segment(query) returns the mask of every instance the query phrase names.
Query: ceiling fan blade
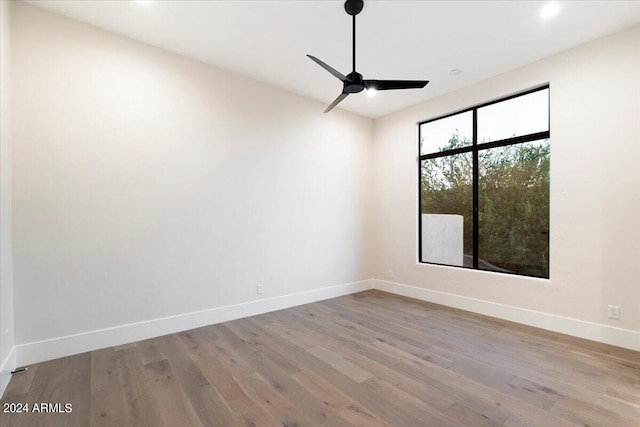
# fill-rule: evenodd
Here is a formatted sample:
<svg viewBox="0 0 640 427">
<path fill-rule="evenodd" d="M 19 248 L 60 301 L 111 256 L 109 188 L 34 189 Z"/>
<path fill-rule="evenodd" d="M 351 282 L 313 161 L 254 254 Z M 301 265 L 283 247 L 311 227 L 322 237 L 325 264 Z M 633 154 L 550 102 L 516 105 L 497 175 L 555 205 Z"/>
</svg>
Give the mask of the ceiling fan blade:
<svg viewBox="0 0 640 427">
<path fill-rule="evenodd" d="M 424 88 L 430 81 L 410 80 L 365 80 L 363 83 L 367 89 L 384 90 L 411 89 Z"/>
<path fill-rule="evenodd" d="M 324 113 L 328 113 L 330 111 L 344 99 L 350 94 L 343 92 L 330 104 L 324 112 Z"/>
<path fill-rule="evenodd" d="M 337 78 L 344 82 L 348 82 L 349 81 L 346 76 L 345 76 L 330 66 L 319 59 L 311 55 L 307 55 L 308 57 L 318 64 Z"/>
</svg>

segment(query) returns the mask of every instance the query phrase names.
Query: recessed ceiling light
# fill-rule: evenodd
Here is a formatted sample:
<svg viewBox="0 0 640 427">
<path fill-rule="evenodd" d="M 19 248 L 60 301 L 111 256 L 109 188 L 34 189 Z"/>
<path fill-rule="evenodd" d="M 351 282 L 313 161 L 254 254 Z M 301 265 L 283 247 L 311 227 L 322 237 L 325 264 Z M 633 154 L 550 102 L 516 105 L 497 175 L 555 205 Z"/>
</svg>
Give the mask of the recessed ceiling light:
<svg viewBox="0 0 640 427">
<path fill-rule="evenodd" d="M 372 97 L 376 95 L 377 91 L 375 88 L 368 88 L 366 91 L 367 95 L 370 97 Z"/>
<path fill-rule="evenodd" d="M 560 8 L 559 4 L 555 2 L 550 2 L 552 3 L 548 3 L 541 9 L 540 14 L 540 18 L 546 20 L 551 18 L 555 16 L 559 13 L 560 9 Z"/>
</svg>

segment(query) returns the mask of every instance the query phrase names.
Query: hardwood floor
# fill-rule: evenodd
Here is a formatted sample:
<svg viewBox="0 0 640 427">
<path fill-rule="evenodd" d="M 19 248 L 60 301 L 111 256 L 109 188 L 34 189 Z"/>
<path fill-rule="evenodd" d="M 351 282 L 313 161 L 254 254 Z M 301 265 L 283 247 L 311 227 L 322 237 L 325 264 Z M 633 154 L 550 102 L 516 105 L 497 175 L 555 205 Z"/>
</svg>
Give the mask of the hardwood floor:
<svg viewBox="0 0 640 427">
<path fill-rule="evenodd" d="M 369 291 L 121 346 L 104 349 L 29 366 L 28 372 L 14 375 L 1 403 L 52 403 L 72 403 L 71 413 L 44 413 L 0 414 L 1 426 L 375 426 L 640 426 L 640 353 L 557 334 L 377 291 Z"/>
</svg>

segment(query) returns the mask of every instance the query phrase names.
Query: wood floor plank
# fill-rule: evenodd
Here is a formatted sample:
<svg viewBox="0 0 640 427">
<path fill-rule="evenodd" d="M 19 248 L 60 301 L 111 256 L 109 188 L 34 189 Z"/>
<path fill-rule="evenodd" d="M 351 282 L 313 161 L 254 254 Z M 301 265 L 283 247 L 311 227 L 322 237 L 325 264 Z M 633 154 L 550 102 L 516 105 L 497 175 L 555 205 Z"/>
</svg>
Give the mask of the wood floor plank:
<svg viewBox="0 0 640 427">
<path fill-rule="evenodd" d="M 500 426 L 504 424 L 499 422 L 498 422 L 485 415 L 478 412 L 458 402 L 455 402 L 447 408 L 444 412 L 446 415 L 465 426 L 489 427 Z"/>
<path fill-rule="evenodd" d="M 114 347 L 93 351 L 91 354 L 91 370 L 90 374 L 91 382 L 91 392 L 95 393 L 105 388 L 115 386 L 120 387 L 121 385 L 117 362 L 117 354 Z"/>
<path fill-rule="evenodd" d="M 262 338 L 259 333 L 252 329 L 250 323 L 243 319 L 225 324 L 225 336 L 228 340 L 231 336 L 228 332 L 228 328 L 235 334 L 234 341 L 236 344 L 240 343 L 242 347 L 246 348 L 248 344 L 253 352 L 259 352 L 275 364 L 290 374 L 300 371 L 300 367 L 297 365 L 296 361 L 289 357 L 287 357 L 280 352 L 276 350 L 264 340 Z M 244 353 L 249 355 L 249 352 Z"/>
<path fill-rule="evenodd" d="M 377 376 L 394 384 L 401 389 L 413 395 L 418 395 L 428 402 L 426 404 L 443 408 L 450 406 L 454 401 L 443 397 L 440 393 L 432 393 L 430 389 L 421 385 L 407 376 L 400 375 L 396 372 L 364 356 L 361 356 L 356 353 L 348 352 L 347 354 L 363 366 L 366 366 L 371 372 L 375 372 Z M 349 404 L 347 408 L 342 410 L 341 414 L 348 417 L 354 423 L 359 424 L 366 421 L 369 422 L 385 422 L 373 415 L 362 405 L 354 401 L 354 404 Z M 262 335 L 269 336 L 275 341 L 280 343 L 281 346 L 291 349 L 295 348 L 295 344 L 288 340 L 291 334 L 285 334 L 281 335 L 284 341 L 280 341 L 271 334 L 281 332 L 276 325 L 269 325 L 267 329 L 261 329 Z M 364 396 L 364 401 L 372 402 L 374 400 L 370 398 L 372 390 L 368 386 L 369 390 L 364 394 L 354 394 L 352 397 L 356 399 Z M 338 345 L 328 345 L 337 351 L 342 351 L 344 355 L 344 346 Z M 322 338 L 319 336 L 314 336 L 314 343 L 320 342 Z M 322 370 L 320 376 L 325 379 L 327 371 Z M 326 339 L 323 343 L 328 346 Z"/>
<path fill-rule="evenodd" d="M 209 384 L 201 386 L 191 387 L 183 390 L 203 426 L 219 427 L 232 426 L 239 424 L 224 400 L 220 395 L 216 389 Z"/>
<path fill-rule="evenodd" d="M 177 337 L 173 335 L 168 335 L 157 339 L 160 349 L 167 357 L 173 373 L 180 381 L 185 388 L 192 388 L 209 385 L 209 383 L 200 370 L 190 358 L 188 349 L 180 345 L 177 341 Z"/>
<path fill-rule="evenodd" d="M 15 374 L 12 378 L 5 392 L 3 397 L 8 398 L 15 396 L 20 396 L 25 394 L 29 392 L 32 383 L 38 368 L 38 364 L 24 367 L 28 370 Z"/>
<path fill-rule="evenodd" d="M 365 381 L 373 376 L 372 372 L 368 372 L 360 367 L 341 357 L 337 354 L 320 346 L 316 346 L 308 350 L 307 351 L 319 359 L 322 360 L 346 376 L 358 383 Z"/>
<path fill-rule="evenodd" d="M 279 422 L 260 405 L 254 402 L 252 405 L 248 407 L 240 414 L 237 417 L 239 421 L 238 425 L 253 427 L 270 427 L 284 425 Z"/>
<path fill-rule="evenodd" d="M 393 425 L 420 425 L 423 421 L 419 414 L 411 413 L 407 411 L 401 406 L 388 399 L 373 387 L 366 382 L 359 384 L 335 370 L 331 369 L 329 365 L 312 356 L 308 352 L 292 343 L 280 343 L 280 347 L 286 347 L 288 352 L 294 355 L 295 359 L 308 370 L 322 377 L 350 396 L 358 404 L 359 408 L 363 408 L 363 412 L 372 413 L 384 421 Z"/>
<path fill-rule="evenodd" d="M 189 349 L 189 353 L 192 359 L 207 379 L 218 391 L 222 396 L 233 412 L 238 415 L 243 413 L 254 404 L 239 384 L 237 380 L 228 371 L 219 359 L 211 356 L 212 350 L 210 349 L 211 343 L 201 340 L 197 335 L 193 335 L 188 332 L 176 334 L 176 339 Z"/>
<path fill-rule="evenodd" d="M 211 385 L 200 370 L 190 358 L 188 349 L 178 343 L 175 336 L 158 337 L 158 343 L 161 350 L 168 358 L 171 370 L 183 389 L 201 423 L 205 426 L 220 426 L 233 425 L 235 421 L 231 410 L 216 388 Z"/>
<path fill-rule="evenodd" d="M 129 343 L 121 345 L 115 346 L 113 350 L 118 351 L 130 348 L 135 347 L 137 346 L 137 342 L 131 342 L 133 343 Z"/>
<path fill-rule="evenodd" d="M 68 413 L 64 414 L 62 425 L 72 427 L 80 425 L 89 425 L 91 416 L 91 353 L 87 353 L 71 356 L 73 363 L 71 372 L 67 377 L 61 390 L 59 403 L 63 405 L 67 403 L 72 403 L 72 411 Z"/>
<path fill-rule="evenodd" d="M 275 425 L 290 426 L 310 426 L 314 425 L 311 419 L 306 416 L 302 410 L 295 405 L 285 396 L 272 386 L 263 378 L 259 374 L 254 374 L 247 378 L 247 383 L 254 392 L 257 401 L 272 417 L 276 421 Z"/>
<path fill-rule="evenodd" d="M 640 353 L 441 306 L 372 290 L 310 304 L 32 365 L 26 373 L 14 375 L 0 403 L 72 403 L 72 413 L 0 413 L 1 427 L 116 426 L 121 427 L 204 426 L 359 426 L 363 427 L 404 426 L 551 426 L 555 427 L 596 426 L 640 426 Z"/>
<path fill-rule="evenodd" d="M 163 425 L 159 409 L 155 400 L 149 390 L 144 371 L 143 365 L 136 347 L 134 346 L 123 346 L 122 349 L 117 351 L 117 362 L 124 396 L 125 412 L 128 425 L 146 427 L 151 427 Z"/>
<path fill-rule="evenodd" d="M 448 426 L 455 427 L 466 427 L 453 418 L 448 416 L 444 411 L 440 411 L 424 403 L 420 396 L 414 396 L 404 391 L 395 384 L 392 384 L 378 378 L 372 378 L 366 381 L 371 385 L 373 390 L 393 401 L 402 402 L 402 409 L 410 413 L 424 421 L 430 426 L 437 427 L 444 427 Z"/>
<path fill-rule="evenodd" d="M 203 425 L 200 421 L 188 398 L 187 398 L 180 385 L 171 372 L 165 375 L 156 376 L 149 385 L 150 390 L 156 401 L 165 426 L 201 427 Z"/>
<path fill-rule="evenodd" d="M 620 415 L 603 408 L 588 404 L 578 400 L 568 400 L 555 404 L 550 412 L 576 424 L 589 425 L 597 425 L 623 427 L 638 427 L 638 421 Z"/>
<path fill-rule="evenodd" d="M 356 404 L 349 396 L 343 393 L 338 389 L 317 375 L 304 369 L 299 372 L 292 374 L 292 377 L 314 396 L 325 404 L 325 405 L 335 409 L 336 411 L 340 411 L 348 407 Z"/>
<path fill-rule="evenodd" d="M 348 426 L 347 422 L 340 418 L 338 414 L 326 405 L 316 405 L 311 393 L 303 387 L 291 377 L 291 373 L 300 372 L 299 367 L 295 372 L 291 372 L 287 358 L 264 345 L 259 347 L 258 351 L 243 351 L 242 356 L 251 363 L 277 392 L 283 395 L 304 412 L 314 425 L 331 426 Z M 248 336 L 244 335 L 244 339 L 236 334 L 250 334 L 246 327 L 248 325 L 238 322 L 226 325 L 225 338 L 232 340 L 239 340 L 245 345 L 255 345 L 260 341 L 247 341 Z"/>
<path fill-rule="evenodd" d="M 160 350 L 156 339 L 149 339 L 138 342 L 137 345 L 142 363 L 145 365 L 156 362 L 166 359 L 164 355 Z"/>
<path fill-rule="evenodd" d="M 333 344 L 328 346 L 336 351 L 340 351 L 344 356 L 366 369 L 370 372 L 374 372 L 376 377 L 387 382 L 394 384 L 402 390 L 412 395 L 421 396 L 427 405 L 443 410 L 453 404 L 456 401 L 435 388 L 430 386 L 424 382 L 416 381 L 413 377 L 403 374 L 397 370 L 386 366 L 369 357 L 370 353 L 361 346 L 359 351 L 339 344 Z"/>
<path fill-rule="evenodd" d="M 159 377 L 167 376 L 172 374 L 170 365 L 168 359 L 163 359 L 161 360 L 144 365 L 144 374 L 148 382 L 149 381 L 155 381 Z"/>
<path fill-rule="evenodd" d="M 349 405 L 340 411 L 339 415 L 353 426 L 358 427 L 389 427 L 392 425 L 384 421 L 379 417 L 365 410 L 359 405 Z"/>
<path fill-rule="evenodd" d="M 74 364 L 72 357 L 58 359 L 42 363 L 38 365 L 38 369 L 28 393 L 20 396 L 20 402 L 30 404 L 31 409 L 31 413 L 13 414 L 2 414 L 2 425 L 14 426 L 18 427 L 27 426 L 68 425 L 65 420 L 65 415 L 51 413 L 33 412 L 33 403 L 51 402 L 51 403 L 60 401 L 63 389 L 67 380 L 66 376 L 72 374 Z"/>
<path fill-rule="evenodd" d="M 95 427 L 122 426 L 127 425 L 127 419 L 125 411 L 124 390 L 119 380 L 91 393 L 91 403 L 90 426 Z"/>
</svg>

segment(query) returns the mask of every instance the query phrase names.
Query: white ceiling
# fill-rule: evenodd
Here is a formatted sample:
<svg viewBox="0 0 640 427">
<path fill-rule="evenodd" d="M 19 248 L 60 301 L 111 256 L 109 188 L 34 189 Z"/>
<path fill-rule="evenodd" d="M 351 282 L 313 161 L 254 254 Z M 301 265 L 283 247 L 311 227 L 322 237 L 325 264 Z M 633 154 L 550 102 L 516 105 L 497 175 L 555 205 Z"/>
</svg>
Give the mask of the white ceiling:
<svg viewBox="0 0 640 427">
<path fill-rule="evenodd" d="M 427 79 L 432 81 L 425 89 L 381 92 L 371 98 L 362 93 L 348 97 L 339 107 L 367 117 L 379 117 L 498 74 L 593 39 L 640 23 L 640 1 L 559 1 L 562 10 L 555 18 L 544 21 L 538 16 L 545 1 L 380 1 L 367 0 L 357 22 L 357 69 L 368 79 Z M 208 1 L 202 0 L 106 1 L 30 0 L 32 4 L 192 58 L 197 59 L 329 104 L 342 91 L 341 83 L 305 56 L 311 53 L 346 74 L 351 71 L 351 19 L 344 11 L 343 1 Z M 449 72 L 455 67 L 463 71 L 456 77 Z"/>
</svg>

